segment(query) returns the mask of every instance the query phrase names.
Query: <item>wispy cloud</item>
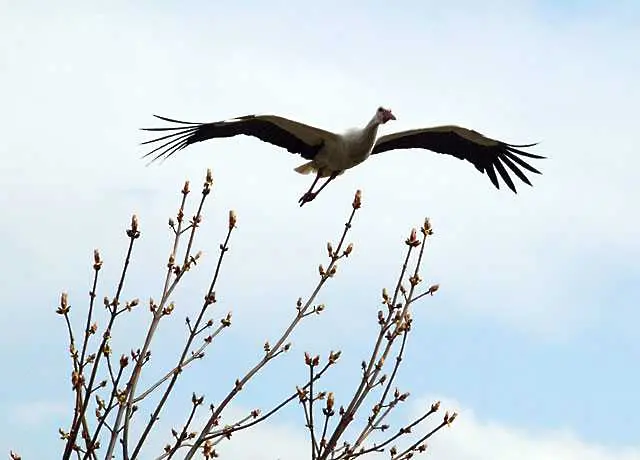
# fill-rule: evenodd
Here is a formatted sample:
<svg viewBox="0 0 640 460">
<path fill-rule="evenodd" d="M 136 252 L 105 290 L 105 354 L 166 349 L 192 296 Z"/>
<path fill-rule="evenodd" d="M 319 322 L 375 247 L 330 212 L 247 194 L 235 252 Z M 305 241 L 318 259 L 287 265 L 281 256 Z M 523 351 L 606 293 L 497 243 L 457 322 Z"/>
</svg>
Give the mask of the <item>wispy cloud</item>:
<svg viewBox="0 0 640 460">
<path fill-rule="evenodd" d="M 456 401 L 446 398 L 425 398 L 414 404 L 417 414 L 421 414 L 424 407 L 429 407 L 433 401 L 441 400 L 441 407 L 454 408 L 459 414 L 452 426 L 442 430 L 429 440 L 427 455 L 431 458 L 445 460 L 511 460 L 516 456 L 525 460 L 536 460 L 548 458 L 559 460 L 637 460 L 640 456 L 640 450 L 636 447 L 610 446 L 579 438 L 570 429 L 558 430 L 547 430 L 535 432 L 524 428 L 500 423 L 476 413 L 473 409 L 461 406 Z M 281 422 L 277 420 L 270 423 L 258 425 L 255 430 L 238 432 L 228 441 L 222 441 L 217 450 L 222 457 L 258 460 L 268 460 L 272 459 L 291 460 L 309 457 L 309 445 L 308 432 L 299 424 Z M 427 423 L 428 428 L 422 427 L 413 431 L 414 439 L 436 425 Z M 370 458 L 388 458 L 388 451 L 377 454 L 372 454 Z M 236 418 L 241 418 L 246 413 L 235 409 Z M 434 415 L 439 422 L 444 412 Z M 405 445 L 401 439 L 397 447 Z"/>
<path fill-rule="evenodd" d="M 563 430 L 547 430 L 535 432 L 522 428 L 507 425 L 494 421 L 463 407 L 454 427 L 441 435 L 431 443 L 431 455 L 435 458 L 447 460 L 452 459 L 505 460 L 517 457 L 526 460 L 536 460 L 546 458 L 561 460 L 635 460 L 640 458 L 640 450 L 636 447 L 612 447 L 580 438 L 568 428 Z M 455 406 L 451 400 L 443 400 L 444 405 Z M 560 419 L 563 414 L 557 414 Z"/>
</svg>

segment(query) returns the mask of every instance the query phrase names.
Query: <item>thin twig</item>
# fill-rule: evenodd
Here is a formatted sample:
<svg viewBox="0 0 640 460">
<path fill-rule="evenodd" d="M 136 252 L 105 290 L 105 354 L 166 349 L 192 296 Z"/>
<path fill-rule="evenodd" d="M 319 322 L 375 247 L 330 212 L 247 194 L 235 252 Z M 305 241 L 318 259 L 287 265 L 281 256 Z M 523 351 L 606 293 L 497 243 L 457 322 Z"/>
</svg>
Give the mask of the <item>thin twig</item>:
<svg viewBox="0 0 640 460">
<path fill-rule="evenodd" d="M 377 407 L 382 407 L 393 383 L 402 358 L 411 322 L 408 311 L 416 287 L 419 282 L 419 273 L 426 244 L 426 239 L 431 233 L 425 230 L 428 225 L 428 221 L 425 221 L 422 234 L 423 234 L 417 261 L 414 268 L 413 275 L 410 279 L 410 288 L 408 293 L 400 288 L 402 277 L 396 287 L 405 296 L 406 300 L 400 315 L 400 319 L 392 333 L 392 339 L 388 341 L 386 348 L 382 356 L 385 359 L 392 346 L 395 339 L 401 333 L 403 338 L 399 352 L 391 375 L 387 382 L 384 390 Z M 359 446 L 370 433 L 375 425 L 380 423 L 387 415 L 389 411 L 384 411 L 379 418 L 374 414 L 370 419 L 365 429 L 354 445 L 354 450 L 358 448 Z M 407 241 L 410 250 L 418 244 L 413 230 L 410 237 Z M 375 372 L 373 378 L 378 377 Z M 405 261 L 405 267 L 408 260 L 408 257 Z"/>
<path fill-rule="evenodd" d="M 124 460 L 129 460 L 128 453 L 128 443 L 129 425 L 133 408 L 133 399 L 144 360 L 156 330 L 160 321 L 164 317 L 163 312 L 164 306 L 169 296 L 168 292 L 168 288 L 173 270 L 173 263 L 169 262 L 162 297 L 159 305 L 153 314 L 153 317 L 146 335 L 140 356 L 143 359 L 138 359 L 135 364 L 126 389 L 127 403 L 119 407 L 114 424 L 114 428 L 118 430 L 124 416 L 124 426 L 122 443 Z M 175 255 L 179 244 L 180 236 L 180 230 L 184 217 L 184 208 L 189 191 L 189 183 L 187 180 L 182 190 L 182 198 L 177 218 L 178 220 L 178 230 L 174 239 L 174 243 L 170 258 L 170 261 L 175 259 Z M 109 446 L 108 454 L 111 454 L 115 445 L 116 438 L 112 436 Z M 174 286 L 180 278 L 182 271 L 176 275 L 173 284 Z"/>
<path fill-rule="evenodd" d="M 123 374 L 124 369 L 128 361 L 126 357 L 123 355 L 120 360 L 120 367 L 117 375 L 112 387 L 110 398 L 105 410 L 98 422 L 91 440 L 90 445 L 95 446 L 100 432 L 103 426 L 106 426 L 113 435 L 113 430 L 106 422 L 108 416 L 114 407 L 116 406 L 118 393 L 118 385 Z M 86 460 L 88 456 L 84 455 L 84 460 Z"/>
<path fill-rule="evenodd" d="M 200 357 L 206 347 L 213 343 L 213 339 L 224 329 L 229 326 L 222 324 L 204 341 L 202 345 L 180 364 L 176 366 L 165 374 L 165 375 L 134 399 L 132 404 L 136 404 L 145 398 L 175 374 L 183 370 L 191 363 Z"/>
<path fill-rule="evenodd" d="M 123 267 L 115 296 L 112 302 L 114 306 L 110 316 L 109 322 L 105 331 L 93 365 L 90 378 L 87 387 L 92 388 L 98 371 L 100 359 L 110 336 L 110 331 L 116 318 L 115 311 L 124 285 L 124 281 L 127 273 L 135 240 L 141 235 L 138 229 L 137 217 L 133 215 L 131 228 L 127 232 L 129 239 L 129 243 Z M 78 434 L 81 416 L 73 425 L 69 435 L 63 456 L 63 460 L 69 460 L 71 454 Z M 82 403 L 80 413 L 85 413 L 89 403 L 90 393 L 87 392 Z M 114 448 L 111 448 L 111 455 Z M 111 459 L 111 456 L 106 457 Z"/>
<path fill-rule="evenodd" d="M 405 456 L 414 450 L 428 439 L 433 435 L 443 428 L 443 427 L 448 425 L 447 421 L 443 421 L 442 423 L 412 444 L 402 452 L 392 457 L 391 460 L 399 460 L 405 458 L 409 458 Z"/>
<path fill-rule="evenodd" d="M 411 232 L 410 236 L 406 241 L 408 248 L 393 296 L 390 302 L 385 297 L 385 301 L 389 308 L 389 313 L 380 331 L 368 364 L 365 369 L 360 384 L 334 432 L 321 455 L 319 460 L 326 460 L 334 450 L 338 441 L 352 420 L 378 378 L 396 337 L 402 332 L 408 333 L 410 318 L 407 313 L 415 287 L 419 281 L 418 272 L 421 265 L 426 239 L 432 233 L 429 220 L 425 218 L 425 222 L 421 230 L 423 235 L 422 242 L 418 241 L 415 229 Z M 396 306 L 397 298 L 400 293 L 405 294 L 402 282 L 407 271 L 410 257 L 413 249 L 420 244 L 421 246 L 413 275 L 410 279 L 412 285 L 401 313 L 391 314 Z M 378 354 L 382 340 L 389 328 L 394 323 L 390 322 L 392 316 L 399 319 L 395 322 L 395 327 L 382 353 Z M 385 399 L 396 372 L 388 381 L 383 397 Z M 371 425 L 375 422 L 375 417 L 370 420 Z"/>
<path fill-rule="evenodd" d="M 349 457 L 350 460 L 365 454 L 376 451 L 381 451 L 387 446 L 393 442 L 400 437 L 407 434 L 411 432 L 411 430 L 438 410 L 439 406 L 439 403 L 436 403 L 431 406 L 430 410 L 426 412 L 421 416 L 408 425 L 398 430 L 396 434 L 390 437 L 383 442 L 366 449 L 364 449 Z"/>
<path fill-rule="evenodd" d="M 184 441 L 188 439 L 189 435 L 188 433 L 188 429 L 192 422 L 198 407 L 202 405 L 204 397 L 197 398 L 193 393 L 192 400 L 192 409 L 186 422 L 185 423 L 181 432 L 176 438 L 176 442 L 173 448 L 169 452 L 167 458 L 172 458 Z"/>
<path fill-rule="evenodd" d="M 373 349 L 371 356 L 364 372 L 358 388 L 329 440 L 320 457 L 320 460 L 326 460 L 328 456 L 334 449 L 338 441 L 352 420 L 359 406 L 366 395 L 370 377 L 375 364 L 378 360 L 377 358 L 382 341 L 392 316 L 392 311 L 403 279 L 407 269 L 408 263 L 413 247 L 409 245 L 405 258 L 398 280 L 393 300 L 389 305 L 390 312 L 384 325 L 380 330 Z"/>
<path fill-rule="evenodd" d="M 315 431 L 313 420 L 313 410 L 314 394 L 313 390 L 314 374 L 314 366 L 313 359 L 311 359 L 309 365 L 309 392 L 308 425 L 310 433 L 311 439 L 311 456 L 312 460 L 315 460 L 318 449 L 316 442 L 315 435 L 314 431 Z"/>
<path fill-rule="evenodd" d="M 89 292 L 90 297 L 89 308 L 87 315 L 83 345 L 82 345 L 80 361 L 81 368 L 84 368 L 85 364 L 84 360 L 86 355 L 89 336 L 91 335 L 90 330 L 95 299 L 99 272 L 102 265 L 98 251 L 94 249 L 94 273 L 91 291 Z"/>
<path fill-rule="evenodd" d="M 284 344 L 293 330 L 303 318 L 305 313 L 311 306 L 316 297 L 326 282 L 335 272 L 335 267 L 336 261 L 340 258 L 339 254 L 341 250 L 348 232 L 351 227 L 356 211 L 360 208 L 360 191 L 358 191 L 354 200 L 351 213 L 341 237 L 335 254 L 331 259 L 329 266 L 324 274 L 321 273 L 321 278 L 313 292 L 304 306 L 300 305 L 298 312 L 283 334 L 278 340 L 273 348 L 242 378 L 237 380 L 233 388 L 216 408 L 203 428 L 194 444 L 185 456 L 185 460 L 192 459 L 199 446 L 203 444 L 211 429 L 219 418 L 220 414 L 246 383 L 266 365 L 280 349 Z"/>
<path fill-rule="evenodd" d="M 299 393 L 295 392 L 294 393 L 263 415 L 248 423 L 237 427 L 233 431 L 233 433 L 249 428 L 257 424 L 262 422 L 296 399 Z M 333 363 L 330 362 L 325 365 L 321 371 L 315 374 L 314 379 L 316 381 L 320 379 Z M 206 436 L 205 440 L 211 440 L 224 435 L 223 430 L 219 430 L 213 432 Z M 303 391 L 309 387 L 309 383 L 301 387 Z"/>
<path fill-rule="evenodd" d="M 181 278 L 182 274 L 188 270 L 190 252 L 195 236 L 195 232 L 198 227 L 196 223 L 200 222 L 204 203 L 211 190 L 212 181 L 210 177 L 209 170 L 203 187 L 202 196 L 195 215 L 193 219 L 193 226 L 187 243 L 188 247 L 182 268 L 172 284 L 166 291 L 163 296 L 163 301 L 159 306 L 157 312 L 162 312 L 165 303 L 173 289 Z M 156 407 L 152 416 L 139 439 L 135 447 L 131 457 L 132 460 L 137 457 L 150 431 L 158 419 L 159 415 L 180 373 L 177 372 L 173 374 L 170 382 Z M 224 243 L 222 247 L 215 273 L 210 287 L 206 299 L 211 295 L 216 283 L 224 254 L 227 249 L 227 245 L 233 228 L 230 226 Z M 188 351 L 195 336 L 191 333 L 188 338 L 179 361 L 179 366 L 183 362 Z M 133 382 L 129 393 L 128 414 L 135 396 L 135 388 L 140 371 L 138 369 L 138 374 Z M 209 304 L 208 300 L 205 300 L 205 304 L 202 309 L 194 327 L 196 330 Z M 128 423 L 125 419 L 125 427 L 124 436 L 126 436 L 128 431 Z M 154 330 L 148 337 L 148 343 L 151 340 Z"/>
</svg>

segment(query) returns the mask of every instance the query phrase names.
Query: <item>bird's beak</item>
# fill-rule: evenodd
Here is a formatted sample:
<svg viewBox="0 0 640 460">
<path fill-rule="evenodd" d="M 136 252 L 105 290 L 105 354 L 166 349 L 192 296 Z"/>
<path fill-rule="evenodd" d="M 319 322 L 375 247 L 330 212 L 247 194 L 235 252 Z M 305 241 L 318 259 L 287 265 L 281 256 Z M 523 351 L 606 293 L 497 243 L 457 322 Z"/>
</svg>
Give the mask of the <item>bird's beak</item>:
<svg viewBox="0 0 640 460">
<path fill-rule="evenodd" d="M 392 112 L 390 111 L 392 110 L 386 110 L 384 113 L 384 121 L 385 123 L 390 120 L 396 120 L 396 118 Z"/>
</svg>

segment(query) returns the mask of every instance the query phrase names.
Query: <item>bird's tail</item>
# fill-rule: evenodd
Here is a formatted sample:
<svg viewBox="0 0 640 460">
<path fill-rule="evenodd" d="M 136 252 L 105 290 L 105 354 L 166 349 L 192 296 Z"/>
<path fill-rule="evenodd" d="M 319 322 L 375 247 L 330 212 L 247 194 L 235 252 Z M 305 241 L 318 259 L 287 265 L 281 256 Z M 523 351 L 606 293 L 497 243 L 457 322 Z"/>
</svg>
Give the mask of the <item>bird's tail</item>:
<svg viewBox="0 0 640 460">
<path fill-rule="evenodd" d="M 313 162 L 308 162 L 306 163 L 301 165 L 293 169 L 300 174 L 306 175 L 311 173 L 313 172 L 317 172 L 317 169 Z"/>
</svg>

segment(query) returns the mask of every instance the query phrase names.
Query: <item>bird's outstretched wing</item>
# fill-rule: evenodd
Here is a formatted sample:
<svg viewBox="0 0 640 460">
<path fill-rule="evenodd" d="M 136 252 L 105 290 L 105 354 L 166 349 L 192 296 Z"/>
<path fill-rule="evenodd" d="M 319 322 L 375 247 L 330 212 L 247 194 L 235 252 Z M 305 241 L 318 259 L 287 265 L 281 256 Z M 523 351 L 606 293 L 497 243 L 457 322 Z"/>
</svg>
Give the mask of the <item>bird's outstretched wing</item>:
<svg viewBox="0 0 640 460">
<path fill-rule="evenodd" d="M 454 156 L 459 159 L 469 161 L 482 173 L 486 172 L 494 186 L 499 189 L 500 187 L 496 171 L 511 190 L 517 194 L 515 185 L 508 172 L 505 165 L 520 179 L 528 185 L 532 185 L 520 167 L 537 174 L 542 173 L 524 161 L 520 156 L 536 159 L 544 159 L 545 157 L 525 152 L 520 149 L 537 145 L 537 143 L 522 145 L 509 144 L 486 137 L 478 132 L 454 125 L 448 125 L 398 132 L 383 136 L 378 139 L 372 150 L 372 154 L 376 154 L 386 151 L 398 149 L 420 148 L 430 150 L 435 152 Z"/>
<path fill-rule="evenodd" d="M 154 115 L 158 119 L 183 126 L 158 128 L 141 128 L 145 131 L 170 132 L 169 134 L 143 142 L 142 145 L 162 143 L 151 151 L 144 155 L 144 158 L 155 154 L 151 162 L 161 158 L 166 158 L 194 143 L 216 138 L 225 138 L 240 135 L 251 136 L 285 149 L 292 153 L 299 154 L 306 159 L 312 159 L 326 142 L 335 140 L 336 134 L 298 122 L 274 115 L 248 115 L 228 120 L 205 123 L 197 123 L 181 121 L 160 116 Z"/>
</svg>

